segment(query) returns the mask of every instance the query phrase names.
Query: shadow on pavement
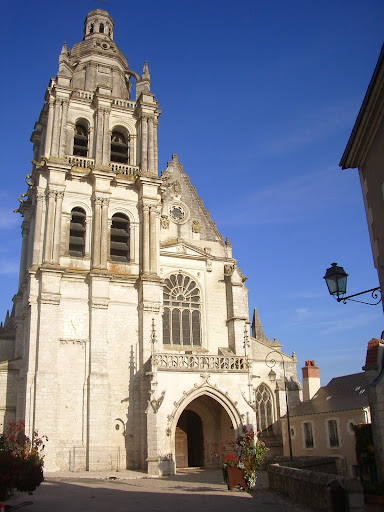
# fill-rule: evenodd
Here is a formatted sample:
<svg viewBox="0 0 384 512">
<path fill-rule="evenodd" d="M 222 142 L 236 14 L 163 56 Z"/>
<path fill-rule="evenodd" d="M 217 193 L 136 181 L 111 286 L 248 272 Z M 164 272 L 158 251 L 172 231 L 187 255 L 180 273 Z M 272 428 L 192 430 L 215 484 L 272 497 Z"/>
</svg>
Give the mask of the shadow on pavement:
<svg viewBox="0 0 384 512">
<path fill-rule="evenodd" d="M 257 509 L 269 512 L 286 512 L 290 510 L 283 504 L 276 501 L 272 497 L 261 493 L 252 495 L 242 492 L 230 493 L 224 490 L 222 485 L 212 488 L 203 486 L 199 488 L 187 486 L 169 486 L 170 482 L 163 480 L 143 479 L 132 481 L 90 481 L 68 482 L 51 480 L 45 481 L 35 492 L 33 496 L 27 497 L 34 503 L 22 508 L 26 512 L 118 512 L 168 512 L 174 510 L 185 512 L 204 512 L 218 510 L 222 512 L 253 512 Z M 7 502 L 10 506 L 25 501 L 25 495 L 19 494 Z"/>
</svg>

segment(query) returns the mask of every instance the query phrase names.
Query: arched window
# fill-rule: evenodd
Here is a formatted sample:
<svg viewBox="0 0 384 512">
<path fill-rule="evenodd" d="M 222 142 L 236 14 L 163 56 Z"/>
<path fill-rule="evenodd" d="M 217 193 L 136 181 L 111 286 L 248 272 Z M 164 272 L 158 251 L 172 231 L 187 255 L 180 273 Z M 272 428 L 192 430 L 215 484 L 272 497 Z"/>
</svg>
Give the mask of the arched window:
<svg viewBox="0 0 384 512">
<path fill-rule="evenodd" d="M 129 220 L 123 213 L 117 213 L 112 216 L 112 221 L 110 237 L 110 258 L 114 261 L 129 262 L 130 258 L 130 229 Z"/>
<path fill-rule="evenodd" d="M 77 156 L 87 157 L 88 153 L 88 131 L 86 127 L 81 123 L 77 123 L 75 127 L 74 144 L 73 154 Z"/>
<path fill-rule="evenodd" d="M 111 138 L 111 161 L 123 163 L 128 163 L 128 144 L 126 139 L 123 134 L 117 131 L 113 131 Z"/>
<path fill-rule="evenodd" d="M 164 284 L 163 299 L 164 308 L 163 319 L 163 343 L 178 346 L 201 346 L 201 304 L 200 291 L 195 281 L 188 276 L 180 274 L 173 274 L 166 279 Z"/>
<path fill-rule="evenodd" d="M 104 24 L 102 23 L 100 23 L 99 28 L 99 33 L 104 33 Z"/>
<path fill-rule="evenodd" d="M 257 430 L 261 430 L 263 433 L 272 432 L 273 416 L 273 407 L 272 396 L 270 391 L 264 384 L 260 384 L 255 392 L 256 411 L 257 419 Z"/>
<path fill-rule="evenodd" d="M 85 251 L 85 244 L 86 222 L 86 213 L 82 208 L 74 207 L 71 213 L 70 229 L 69 250 L 69 255 L 73 257 L 84 257 Z"/>
<path fill-rule="evenodd" d="M 94 31 L 94 25 L 95 24 L 91 23 L 89 31 L 89 33 L 93 33 Z"/>
</svg>

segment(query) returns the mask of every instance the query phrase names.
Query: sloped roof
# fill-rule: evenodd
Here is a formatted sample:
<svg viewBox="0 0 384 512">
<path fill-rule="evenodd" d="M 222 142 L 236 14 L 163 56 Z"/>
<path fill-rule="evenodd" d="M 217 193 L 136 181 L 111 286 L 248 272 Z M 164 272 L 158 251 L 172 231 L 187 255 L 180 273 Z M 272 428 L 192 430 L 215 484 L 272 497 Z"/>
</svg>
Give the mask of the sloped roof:
<svg viewBox="0 0 384 512">
<path fill-rule="evenodd" d="M 290 411 L 290 417 L 301 416 L 341 411 L 361 409 L 369 405 L 368 398 L 368 383 L 364 372 L 334 378 L 325 386 L 320 388 L 311 400 L 300 403 Z"/>
</svg>

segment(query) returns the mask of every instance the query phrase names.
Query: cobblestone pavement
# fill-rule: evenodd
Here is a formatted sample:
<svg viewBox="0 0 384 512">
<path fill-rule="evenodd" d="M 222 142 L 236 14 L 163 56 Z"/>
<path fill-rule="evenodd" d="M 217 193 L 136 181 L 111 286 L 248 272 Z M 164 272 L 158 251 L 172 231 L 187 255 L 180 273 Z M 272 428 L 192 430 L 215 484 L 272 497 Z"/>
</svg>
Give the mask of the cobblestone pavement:
<svg viewBox="0 0 384 512">
<path fill-rule="evenodd" d="M 225 512 L 312 512 L 312 510 L 268 490 L 268 481 L 266 472 L 259 472 L 255 489 L 248 493 L 238 490 L 229 492 L 223 482 L 221 471 L 215 470 L 187 469 L 189 470 L 179 470 L 178 475 L 161 478 L 150 478 L 144 473 L 131 471 L 91 473 L 45 473 L 45 482 L 30 496 L 20 493 L 10 499 L 7 504 L 15 506 L 24 502 L 32 502 L 18 509 L 24 512 L 164 512 L 176 511 L 189 512 L 206 512 L 210 511 Z"/>
</svg>

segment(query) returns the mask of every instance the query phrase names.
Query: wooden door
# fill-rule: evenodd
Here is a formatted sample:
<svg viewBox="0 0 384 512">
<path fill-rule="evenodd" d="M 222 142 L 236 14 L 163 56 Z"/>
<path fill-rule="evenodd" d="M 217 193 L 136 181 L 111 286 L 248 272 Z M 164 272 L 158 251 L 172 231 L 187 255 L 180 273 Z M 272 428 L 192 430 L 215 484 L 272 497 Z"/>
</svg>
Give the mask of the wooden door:
<svg viewBox="0 0 384 512">
<path fill-rule="evenodd" d="M 176 426 L 175 439 L 175 444 L 176 466 L 179 468 L 188 467 L 188 448 L 187 433 L 180 428 Z"/>
</svg>

